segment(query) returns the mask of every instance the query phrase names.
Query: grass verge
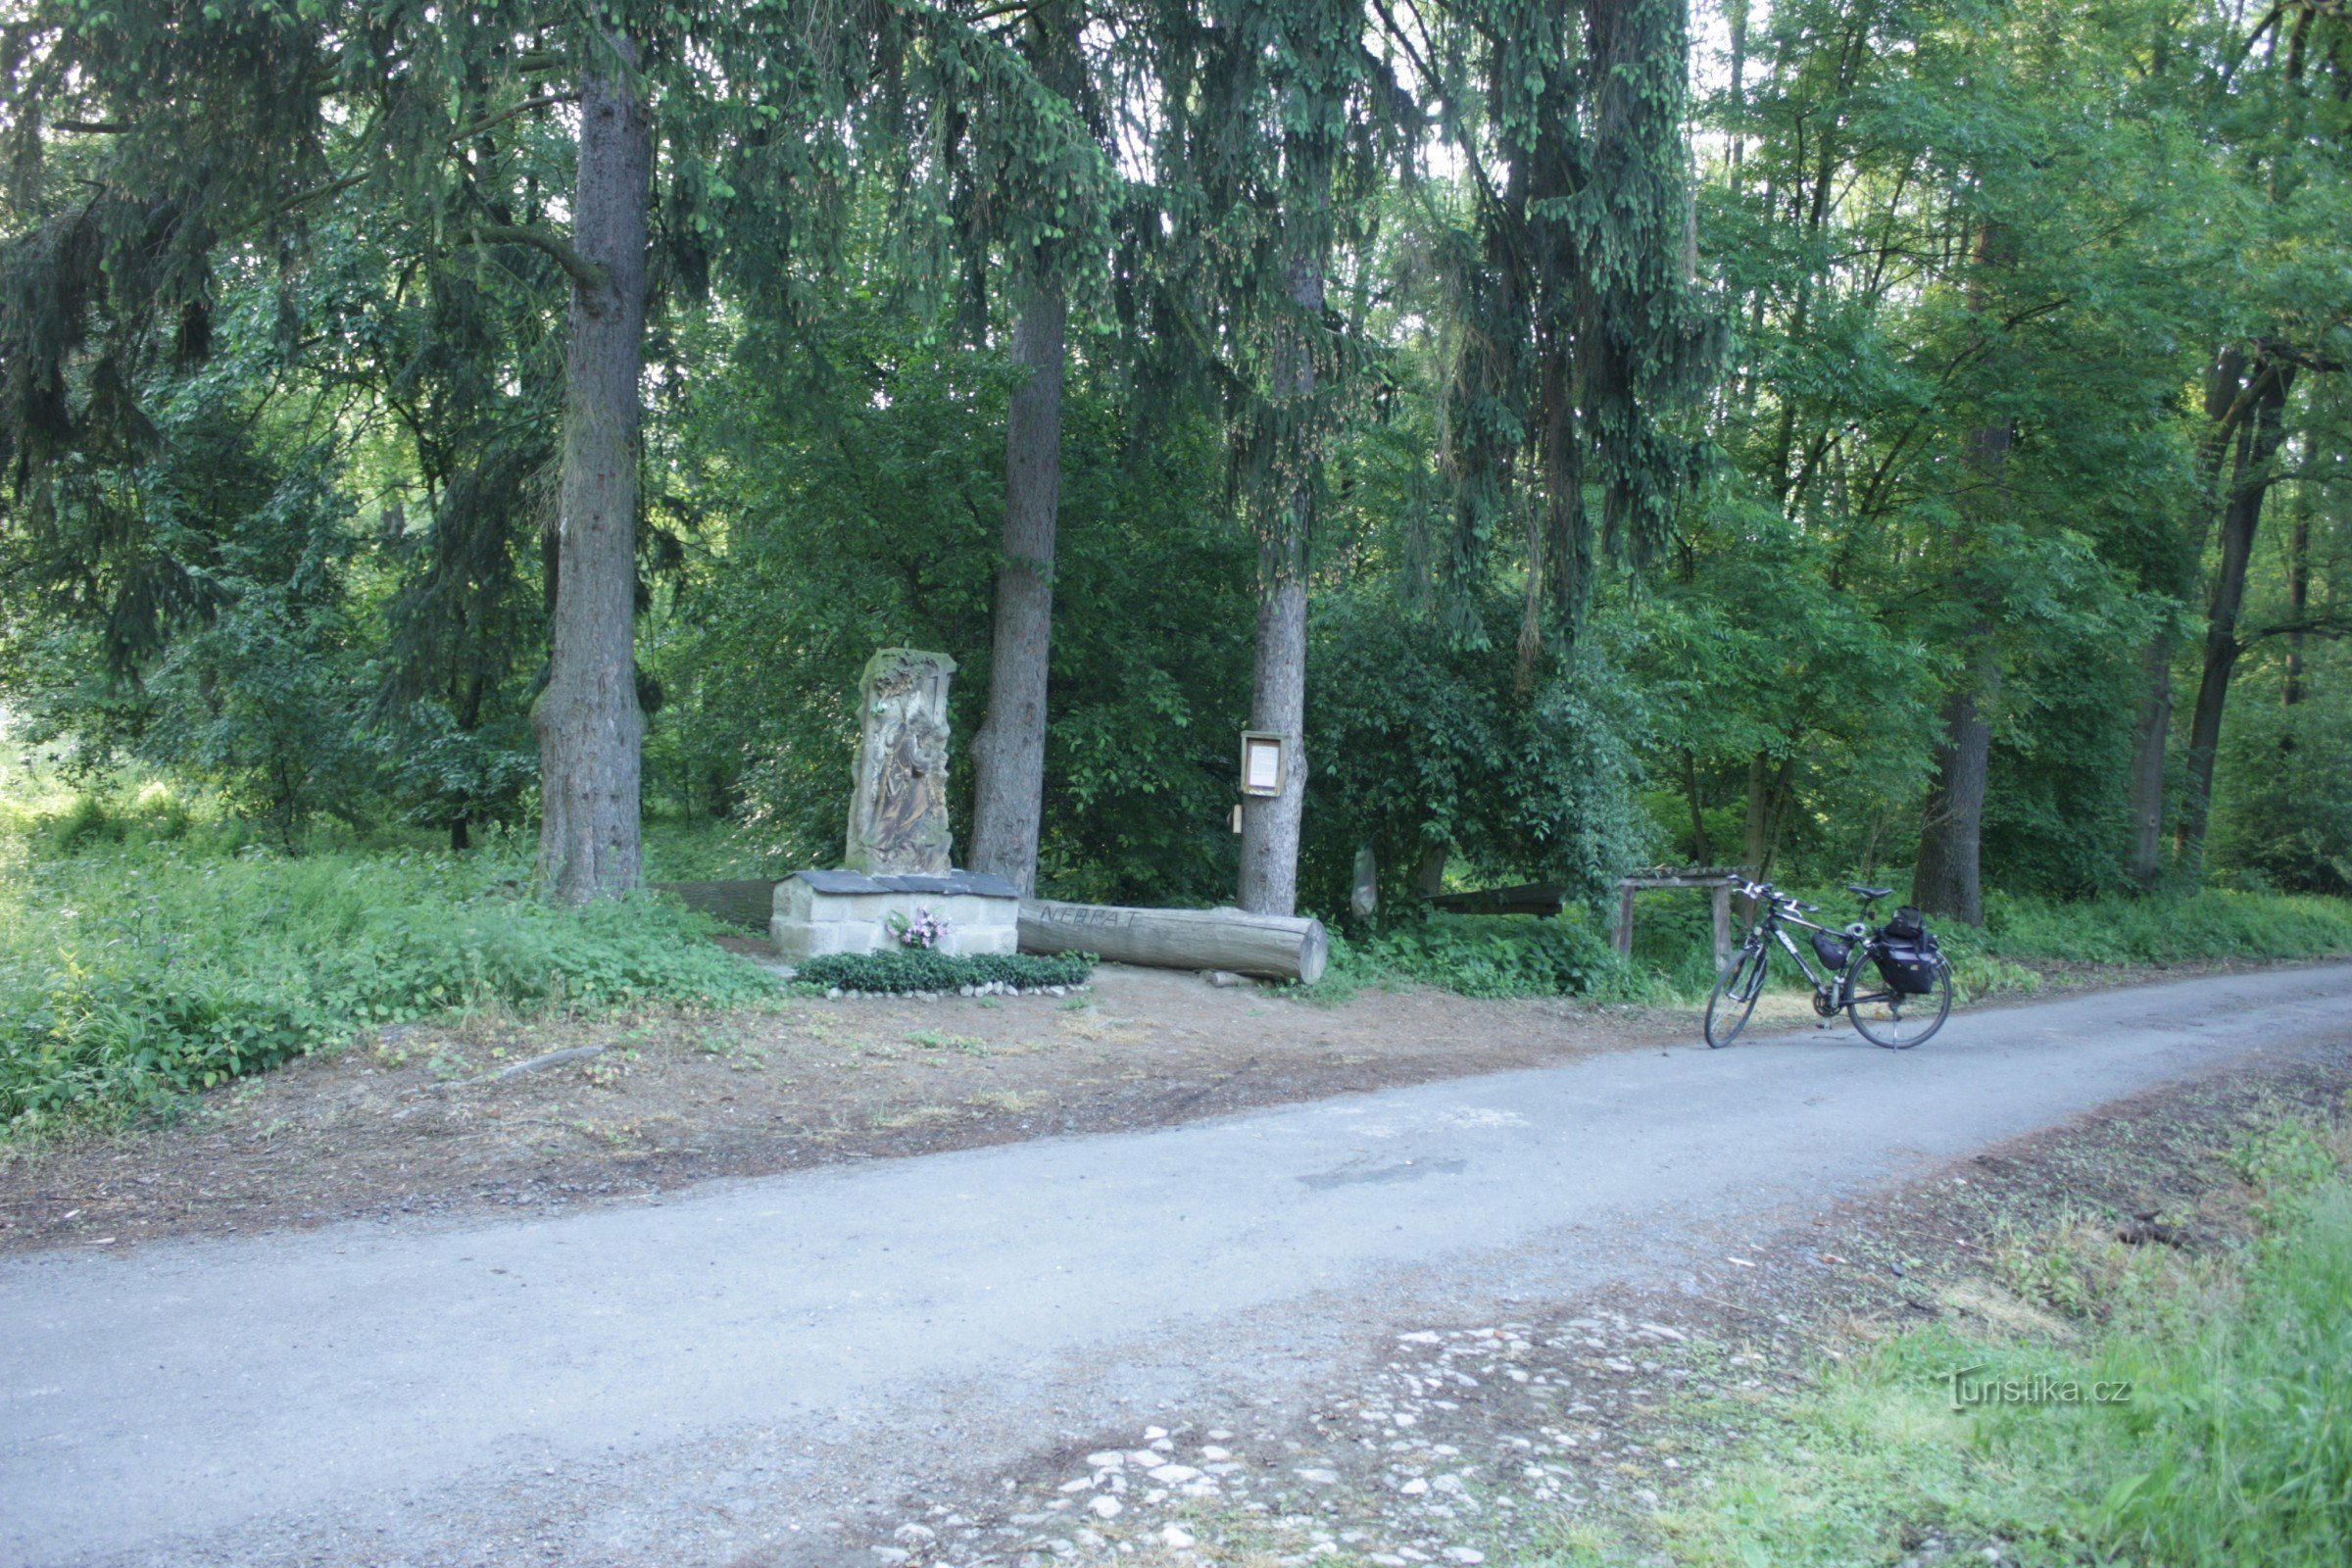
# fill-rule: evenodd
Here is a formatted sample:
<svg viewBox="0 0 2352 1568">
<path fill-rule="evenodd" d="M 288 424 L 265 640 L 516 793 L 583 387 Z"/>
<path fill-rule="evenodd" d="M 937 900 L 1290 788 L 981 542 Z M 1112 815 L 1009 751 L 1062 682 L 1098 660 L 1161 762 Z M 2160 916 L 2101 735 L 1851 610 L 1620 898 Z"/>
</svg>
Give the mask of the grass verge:
<svg viewBox="0 0 2352 1568">
<path fill-rule="evenodd" d="M 2344 1145 L 2307 1124 L 2293 1121 L 2247 1140 L 2237 1161 L 2258 1194 L 2255 1237 L 2234 1250 L 2202 1255 L 2164 1246 L 2128 1246 L 2109 1228 L 2075 1221 L 2007 1241 L 1994 1263 L 2017 1309 L 1902 1332 L 1824 1368 L 1812 1391 L 1788 1401 L 1719 1469 L 1623 1536 L 1587 1527 L 1537 1559 L 1580 1568 L 1664 1562 L 1699 1568 L 1847 1568 L 1848 1564 L 1974 1560 L 2031 1565 L 2111 1563 L 2315 1568 L 2342 1563 L 2352 1536 L 2352 1190 L 2339 1173 Z M 1696 1419 L 1753 1424 L 1754 1409 L 1696 1412 Z"/>
<path fill-rule="evenodd" d="M 0 1136 L 172 1106 L 179 1097 L 347 1040 L 368 1027 L 456 1010 L 498 1007 L 524 1014 L 666 1001 L 739 1005 L 774 995 L 775 980 L 710 942 L 710 922 L 665 900 L 638 897 L 569 912 L 530 898 L 524 846 L 496 843 L 463 857 L 419 851 L 319 853 L 289 858 L 251 845 L 225 856 L 168 820 L 159 832 L 93 833 L 85 821 L 19 817 L 0 838 Z"/>
</svg>

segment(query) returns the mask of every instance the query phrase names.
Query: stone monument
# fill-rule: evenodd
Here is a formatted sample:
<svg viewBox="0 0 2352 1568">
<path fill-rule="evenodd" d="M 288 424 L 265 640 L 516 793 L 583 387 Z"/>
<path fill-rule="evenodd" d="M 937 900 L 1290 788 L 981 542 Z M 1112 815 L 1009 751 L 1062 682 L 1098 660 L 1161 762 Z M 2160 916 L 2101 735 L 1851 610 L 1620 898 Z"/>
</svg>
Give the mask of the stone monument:
<svg viewBox="0 0 2352 1568">
<path fill-rule="evenodd" d="M 871 873 L 944 874 L 953 867 L 947 794 L 949 728 L 947 707 L 949 683 L 957 666 L 948 655 L 906 649 L 883 649 L 867 662 L 859 686 L 861 739 L 854 769 L 854 785 L 844 864 L 847 869 Z"/>
<path fill-rule="evenodd" d="M 936 950 L 950 955 L 1009 954 L 1018 950 L 1018 893 L 1004 877 L 954 869 L 947 794 L 950 729 L 947 712 L 948 686 L 956 666 L 946 654 L 887 648 L 870 659 L 859 683 L 860 732 L 842 870 L 802 870 L 775 885 L 770 934 L 780 956 L 795 962 L 825 954 L 877 952 L 899 947 L 899 926 L 921 910 L 948 922 Z"/>
</svg>

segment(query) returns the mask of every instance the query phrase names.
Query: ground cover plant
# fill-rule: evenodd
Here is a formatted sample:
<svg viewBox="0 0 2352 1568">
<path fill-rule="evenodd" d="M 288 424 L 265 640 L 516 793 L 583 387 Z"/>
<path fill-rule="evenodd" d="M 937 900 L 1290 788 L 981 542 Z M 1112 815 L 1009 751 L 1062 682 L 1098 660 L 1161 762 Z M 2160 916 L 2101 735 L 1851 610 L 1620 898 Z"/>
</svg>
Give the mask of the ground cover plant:
<svg viewBox="0 0 2352 1568">
<path fill-rule="evenodd" d="M 1025 990 L 1085 985 L 1096 961 L 1093 955 L 952 955 L 926 951 L 822 955 L 798 965 L 796 978 L 810 986 L 872 994 L 954 993 L 961 988 L 1000 985 Z"/>
<path fill-rule="evenodd" d="M 774 978 L 712 943 L 708 919 L 653 894 L 567 911 L 532 896 L 527 849 L 494 837 L 465 857 L 430 848 L 324 848 L 293 858 L 216 823 L 197 823 L 177 798 L 157 792 L 145 807 L 113 809 L 85 796 L 53 816 L 18 811 L 0 823 L 0 1128 L 20 1131 L 149 1106 L 348 1041 L 365 1029 L 457 1009 L 502 1008 L 526 1013 L 667 1001 L 748 1005 L 775 994 Z"/>
</svg>

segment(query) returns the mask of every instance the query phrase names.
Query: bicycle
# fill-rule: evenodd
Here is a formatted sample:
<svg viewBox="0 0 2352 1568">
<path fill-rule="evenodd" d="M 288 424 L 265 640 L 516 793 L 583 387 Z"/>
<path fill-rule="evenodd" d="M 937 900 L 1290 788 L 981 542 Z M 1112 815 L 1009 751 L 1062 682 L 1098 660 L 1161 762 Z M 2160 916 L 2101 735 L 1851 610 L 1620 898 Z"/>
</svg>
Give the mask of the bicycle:
<svg viewBox="0 0 2352 1568">
<path fill-rule="evenodd" d="M 1802 917 L 1820 910 L 1763 882 L 1741 884 L 1740 891 L 1758 910 L 1737 955 L 1721 975 L 1707 1007 L 1703 1031 L 1710 1049 L 1731 1045 L 1747 1023 L 1765 985 L 1773 938 L 1794 959 L 1811 984 L 1813 1008 L 1824 1021 L 1843 1010 L 1864 1039 L 1888 1050 L 1911 1050 L 1936 1034 L 1948 1016 L 1953 996 L 1950 966 L 1921 927 L 1917 943 L 1892 944 L 1869 924 L 1871 906 L 1893 890 L 1847 885 L 1861 901 L 1861 918 L 1838 931 Z M 1810 946 L 1825 968 L 1819 973 L 1785 928 L 1790 924 L 1814 932 Z M 1897 986 L 1897 973 L 1916 990 Z"/>
</svg>

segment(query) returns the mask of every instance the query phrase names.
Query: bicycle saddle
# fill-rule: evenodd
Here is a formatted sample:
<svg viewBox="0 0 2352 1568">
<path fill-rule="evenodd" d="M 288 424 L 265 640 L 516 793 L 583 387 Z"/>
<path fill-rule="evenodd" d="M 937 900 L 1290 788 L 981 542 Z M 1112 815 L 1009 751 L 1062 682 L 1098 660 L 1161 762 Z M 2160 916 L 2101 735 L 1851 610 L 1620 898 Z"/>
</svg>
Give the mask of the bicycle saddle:
<svg viewBox="0 0 2352 1568">
<path fill-rule="evenodd" d="M 1857 895 L 1866 903 L 1889 896 L 1894 890 L 1890 888 L 1875 888 L 1849 884 L 1847 890 Z"/>
</svg>

